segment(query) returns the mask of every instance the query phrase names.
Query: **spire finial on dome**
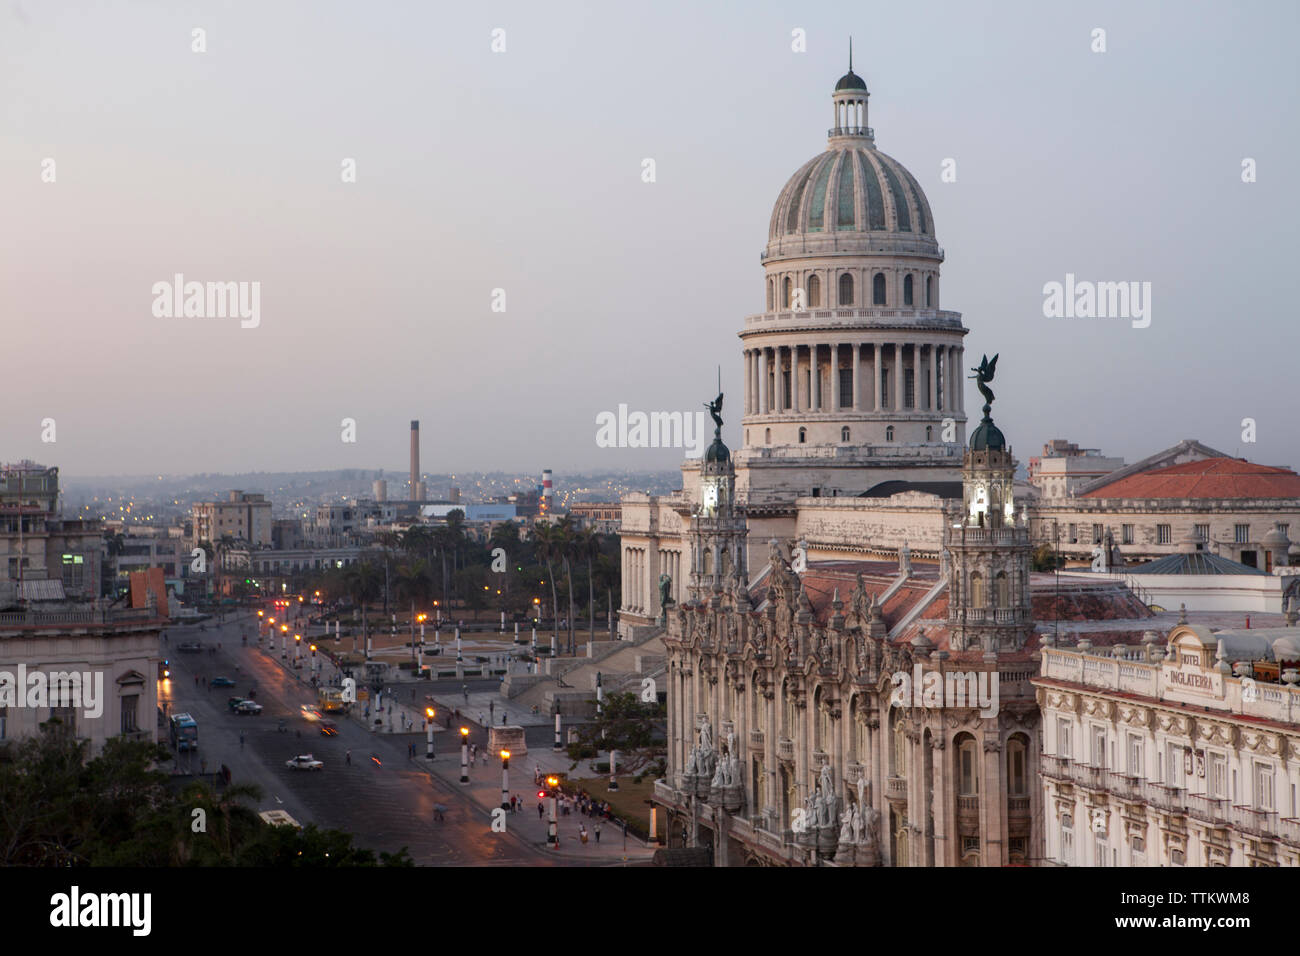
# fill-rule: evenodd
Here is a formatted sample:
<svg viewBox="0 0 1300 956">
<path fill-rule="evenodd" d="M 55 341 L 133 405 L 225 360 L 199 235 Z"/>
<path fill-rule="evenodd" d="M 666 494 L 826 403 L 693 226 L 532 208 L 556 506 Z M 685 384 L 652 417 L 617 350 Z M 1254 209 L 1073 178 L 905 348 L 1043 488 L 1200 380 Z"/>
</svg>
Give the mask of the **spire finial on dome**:
<svg viewBox="0 0 1300 956">
<path fill-rule="evenodd" d="M 852 73 L 852 38 L 850 35 L 849 42 L 849 72 Z"/>
</svg>

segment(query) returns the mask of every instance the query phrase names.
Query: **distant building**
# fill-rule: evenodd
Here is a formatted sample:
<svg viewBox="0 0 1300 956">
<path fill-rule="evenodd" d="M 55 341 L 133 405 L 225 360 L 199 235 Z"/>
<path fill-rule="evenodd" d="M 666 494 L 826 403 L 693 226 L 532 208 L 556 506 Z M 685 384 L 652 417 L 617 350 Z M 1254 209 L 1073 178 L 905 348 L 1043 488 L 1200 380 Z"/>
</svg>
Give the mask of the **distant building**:
<svg viewBox="0 0 1300 956">
<path fill-rule="evenodd" d="M 215 543 L 227 535 L 237 539 L 242 539 L 257 547 L 270 547 L 272 543 L 272 505 L 263 494 L 244 493 L 240 490 L 231 490 L 226 501 L 196 502 L 191 507 L 194 540 Z"/>
<path fill-rule="evenodd" d="M 1028 469 L 1029 481 L 1045 499 L 1069 496 L 1080 486 L 1124 467 L 1125 463 L 1122 458 L 1105 457 L 1096 449 L 1082 449 L 1077 445 L 1061 439 L 1056 439 L 1044 445 L 1042 455 L 1029 458 Z"/>
<path fill-rule="evenodd" d="M 1300 763 L 1300 686 L 1300 631 L 1295 627 L 1214 630 L 1180 622 L 1163 639 L 1148 631 L 1140 645 L 1094 647 L 1085 639 L 1072 646 L 1043 646 L 1040 676 L 1033 678 L 1042 712 L 1042 800 L 1047 861 L 1064 866 L 1300 866 Z"/>
<path fill-rule="evenodd" d="M 57 582 L 58 596 L 76 599 L 97 598 L 100 594 L 102 571 L 102 531 L 98 520 L 63 519 L 58 510 L 59 478 L 58 467 L 45 467 L 30 461 L 0 467 L 0 567 L 6 577 L 0 583 L 0 602 L 7 604 L 22 600 L 38 591 L 47 596 L 53 593 L 54 585 L 41 582 Z"/>
<path fill-rule="evenodd" d="M 579 528 L 591 527 L 603 534 L 617 534 L 621 523 L 621 502 L 577 502 L 570 507 L 569 514 Z"/>
</svg>

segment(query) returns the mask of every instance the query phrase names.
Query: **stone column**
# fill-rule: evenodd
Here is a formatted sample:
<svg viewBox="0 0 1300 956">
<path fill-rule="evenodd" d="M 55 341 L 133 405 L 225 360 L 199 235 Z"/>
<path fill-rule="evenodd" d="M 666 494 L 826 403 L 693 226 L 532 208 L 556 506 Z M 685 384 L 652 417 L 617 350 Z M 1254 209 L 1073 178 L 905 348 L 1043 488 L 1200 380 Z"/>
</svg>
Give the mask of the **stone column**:
<svg viewBox="0 0 1300 956">
<path fill-rule="evenodd" d="M 790 410 L 797 414 L 803 410 L 803 397 L 800 393 L 800 347 L 793 344 L 790 348 Z"/>
<path fill-rule="evenodd" d="M 904 343 L 895 343 L 895 385 L 894 389 L 895 399 L 895 410 L 902 411 L 905 407 Z"/>
<path fill-rule="evenodd" d="M 785 411 L 784 403 L 783 368 L 784 363 L 783 346 L 775 346 L 773 350 L 774 366 L 773 384 L 774 396 L 772 411 L 778 415 Z"/>
<path fill-rule="evenodd" d="M 964 349 L 958 346 L 955 350 L 955 355 L 954 368 L 956 373 L 957 385 L 956 395 L 958 411 L 964 413 L 964 394 L 962 373 L 964 357 Z"/>
<path fill-rule="evenodd" d="M 852 402 L 850 407 L 854 410 L 861 410 L 863 406 L 861 395 L 861 344 L 855 341 L 851 346 L 852 352 Z"/>
<path fill-rule="evenodd" d="M 751 410 L 750 405 L 751 398 L 752 372 L 751 356 L 750 351 L 746 349 L 743 353 L 744 357 L 744 383 L 743 414 L 749 414 Z"/>
<path fill-rule="evenodd" d="M 936 360 L 937 356 L 937 347 L 933 343 L 929 347 L 929 379 L 927 393 L 928 410 L 932 411 L 937 411 L 937 380 L 938 369 Z"/>
<path fill-rule="evenodd" d="M 771 362 L 766 345 L 760 351 L 761 374 L 760 379 L 760 412 L 767 415 L 772 408 Z"/>
<path fill-rule="evenodd" d="M 810 362 L 810 383 L 809 410 L 817 413 L 821 409 L 820 396 L 820 378 L 818 362 L 818 345 L 814 343 L 809 346 Z"/>
</svg>

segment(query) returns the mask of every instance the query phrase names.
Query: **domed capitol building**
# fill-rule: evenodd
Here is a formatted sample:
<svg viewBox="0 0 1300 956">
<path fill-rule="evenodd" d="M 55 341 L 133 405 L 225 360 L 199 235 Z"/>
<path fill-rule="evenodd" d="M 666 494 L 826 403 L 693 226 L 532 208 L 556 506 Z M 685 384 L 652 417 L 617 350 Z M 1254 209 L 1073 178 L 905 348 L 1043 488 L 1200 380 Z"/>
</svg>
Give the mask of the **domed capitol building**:
<svg viewBox="0 0 1300 956">
<path fill-rule="evenodd" d="M 1231 458 L 1190 440 L 1127 467 L 1120 461 L 1083 481 L 1065 473 L 1035 485 L 1016 481 L 1017 460 L 991 415 L 997 355 L 977 363 L 984 416 L 966 441 L 964 327 L 960 313 L 941 308 L 941 249 L 929 201 L 914 175 L 876 147 L 867 86 L 851 65 L 834 87 L 827 149 L 798 168 L 776 197 L 762 260 L 764 311 L 747 317 L 741 330 L 744 390 L 741 449 L 728 450 L 719 430 L 702 458 L 682 462 L 683 489 L 667 496 L 627 495 L 621 503 L 622 597 L 618 636 L 663 654 L 668 710 L 668 773 L 656 786 L 655 802 L 668 817 L 669 850 L 708 848 L 714 864 L 1035 865 L 1062 854 L 1058 820 L 1089 811 L 1049 800 L 1040 778 L 1043 742 L 1037 680 L 1046 643 L 1086 628 L 1090 647 L 1147 645 L 1177 623 L 1117 568 L 1185 553 L 1188 540 L 1214 552 L 1218 570 L 1248 575 L 1278 622 L 1290 577 L 1288 515 L 1300 515 L 1300 477 L 1286 469 L 1217 467 Z M 1065 558 L 1108 572 L 1071 578 L 1032 571 L 1031 551 L 1046 540 Z M 1147 488 L 1143 497 L 1109 497 L 1108 486 Z M 921 694 L 946 693 L 962 689 L 957 703 Z"/>
</svg>

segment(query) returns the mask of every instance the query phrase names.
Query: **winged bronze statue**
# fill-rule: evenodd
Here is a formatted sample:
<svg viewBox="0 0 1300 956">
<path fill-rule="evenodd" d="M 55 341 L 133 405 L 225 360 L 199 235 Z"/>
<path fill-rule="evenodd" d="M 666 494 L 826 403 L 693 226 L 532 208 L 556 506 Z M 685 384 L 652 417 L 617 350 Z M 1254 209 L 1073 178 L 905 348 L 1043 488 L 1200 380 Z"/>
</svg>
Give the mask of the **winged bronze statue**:
<svg viewBox="0 0 1300 956">
<path fill-rule="evenodd" d="M 716 432 L 719 436 L 723 421 L 720 414 L 723 406 L 723 393 L 720 392 L 716 399 L 712 402 L 708 402 L 704 403 L 705 407 L 709 409 L 710 414 L 714 421 Z"/>
<path fill-rule="evenodd" d="M 975 373 L 972 377 L 976 379 L 978 389 L 985 401 L 984 413 L 987 415 L 991 409 L 991 404 L 995 397 L 993 392 L 988 388 L 987 383 L 993 380 L 999 355 L 995 354 L 991 361 L 985 354 L 980 366 L 970 370 Z"/>
</svg>

